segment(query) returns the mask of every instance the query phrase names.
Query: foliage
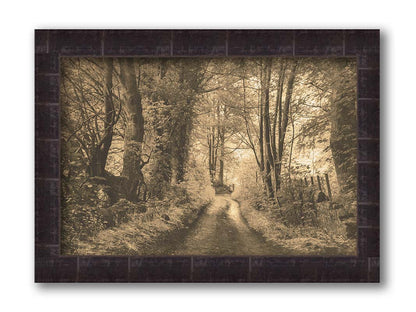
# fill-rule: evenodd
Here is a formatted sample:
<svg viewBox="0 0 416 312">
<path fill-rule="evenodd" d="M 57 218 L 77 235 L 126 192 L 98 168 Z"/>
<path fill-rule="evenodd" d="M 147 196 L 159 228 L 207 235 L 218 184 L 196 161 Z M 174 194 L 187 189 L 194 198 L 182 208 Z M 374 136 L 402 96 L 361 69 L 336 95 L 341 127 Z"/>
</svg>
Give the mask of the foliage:
<svg viewBox="0 0 416 312">
<path fill-rule="evenodd" d="M 151 199 L 144 204 L 145 208 L 145 212 L 138 213 L 133 211 L 128 212 L 123 221 L 116 226 L 112 227 L 108 227 L 98 232 L 91 232 L 89 236 L 75 237 L 76 243 L 70 242 L 75 248 L 72 250 L 64 249 L 71 254 L 86 255 L 90 254 L 111 255 L 131 255 L 140 254 L 142 255 L 163 254 L 168 251 L 154 249 L 154 245 L 156 241 L 166 239 L 180 229 L 186 228 L 194 222 L 203 209 L 209 205 L 212 198 L 209 194 L 213 195 L 213 190 L 205 192 L 205 196 L 201 196 L 200 193 L 190 193 L 184 188 L 180 186 L 176 186 L 167 192 L 163 200 Z"/>
<path fill-rule="evenodd" d="M 288 250 L 288 255 L 323 255 L 328 256 L 333 255 L 352 256 L 356 254 L 356 241 L 348 238 L 342 226 L 334 223 L 338 218 L 330 215 L 326 208 L 319 209 L 321 217 L 319 221 L 319 226 L 309 224 L 302 226 L 294 226 L 288 224 L 288 214 L 293 213 L 293 208 L 284 209 L 281 213 L 274 209 L 269 209 L 257 210 L 253 208 L 251 201 L 243 201 L 241 204 L 241 211 L 243 216 L 251 227 L 255 230 L 260 233 L 269 241 Z"/>
<path fill-rule="evenodd" d="M 98 210 L 86 205 L 76 205 L 76 204 L 69 207 L 67 206 L 62 209 L 62 249 L 65 254 L 72 254 L 77 249 L 79 242 L 87 239 L 95 235 L 105 228 L 103 217 Z"/>
<path fill-rule="evenodd" d="M 356 63 L 348 59 L 236 58 L 231 60 L 217 59 L 128 59 L 64 58 L 62 65 L 61 94 L 62 118 L 62 147 L 63 241 L 66 254 L 107 250 L 110 254 L 137 251 L 151 241 L 170 230 L 186 227 L 213 198 L 215 188 L 220 192 L 234 191 L 233 196 L 243 202 L 243 211 L 251 226 L 274 240 L 292 240 L 309 251 L 310 247 L 302 245 L 312 241 L 323 248 L 325 240 L 332 246 L 352 246 L 351 237 L 355 224 L 355 196 L 357 185 L 356 150 Z M 303 185 L 301 181 L 326 174 L 332 191 L 331 202 L 318 200 L 321 192 L 328 199 L 329 190 Z M 123 235 L 130 238 L 121 242 Z"/>
</svg>

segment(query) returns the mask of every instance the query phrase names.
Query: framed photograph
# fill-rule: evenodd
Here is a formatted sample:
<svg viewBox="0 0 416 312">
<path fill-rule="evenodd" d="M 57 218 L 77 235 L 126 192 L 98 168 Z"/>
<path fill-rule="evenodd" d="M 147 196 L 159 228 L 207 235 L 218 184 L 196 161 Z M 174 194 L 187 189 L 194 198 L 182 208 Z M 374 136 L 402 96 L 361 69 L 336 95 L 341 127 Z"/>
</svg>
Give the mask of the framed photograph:
<svg viewBox="0 0 416 312">
<path fill-rule="evenodd" d="M 35 282 L 379 282 L 379 40 L 379 30 L 35 30 L 35 191 Z"/>
</svg>

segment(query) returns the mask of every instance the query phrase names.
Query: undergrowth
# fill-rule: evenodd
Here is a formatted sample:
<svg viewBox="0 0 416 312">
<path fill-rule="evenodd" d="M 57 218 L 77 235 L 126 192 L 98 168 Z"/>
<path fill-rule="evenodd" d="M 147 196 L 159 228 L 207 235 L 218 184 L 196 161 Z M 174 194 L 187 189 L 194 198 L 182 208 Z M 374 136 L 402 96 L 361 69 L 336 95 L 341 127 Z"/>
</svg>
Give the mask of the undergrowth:
<svg viewBox="0 0 416 312">
<path fill-rule="evenodd" d="M 150 255 L 155 251 L 151 248 L 155 242 L 164 235 L 168 235 L 176 231 L 187 227 L 195 221 L 202 209 L 209 205 L 214 195 L 212 188 L 197 193 L 192 190 L 187 190 L 185 184 L 172 187 L 161 200 L 150 198 L 147 202 L 138 204 L 129 202 L 123 198 L 109 208 L 123 207 L 122 213 L 118 214 L 112 226 L 106 224 L 100 208 L 89 205 L 72 205 L 64 210 L 65 215 L 63 224 L 64 238 L 62 250 L 64 254 L 73 255 Z"/>
<path fill-rule="evenodd" d="M 333 206 L 327 201 L 319 203 L 303 202 L 282 197 L 280 203 L 265 199 L 261 189 L 250 189 L 252 190 L 239 191 L 232 195 L 240 202 L 242 215 L 246 220 L 249 226 L 264 236 L 265 239 L 275 244 L 286 248 L 292 250 L 293 255 L 334 255 L 351 256 L 356 255 L 356 239 L 352 238 L 347 235 L 347 230 L 345 224 L 340 220 L 340 216 L 345 215 L 346 210 L 351 211 L 350 207 L 343 209 L 333 209 Z"/>
</svg>

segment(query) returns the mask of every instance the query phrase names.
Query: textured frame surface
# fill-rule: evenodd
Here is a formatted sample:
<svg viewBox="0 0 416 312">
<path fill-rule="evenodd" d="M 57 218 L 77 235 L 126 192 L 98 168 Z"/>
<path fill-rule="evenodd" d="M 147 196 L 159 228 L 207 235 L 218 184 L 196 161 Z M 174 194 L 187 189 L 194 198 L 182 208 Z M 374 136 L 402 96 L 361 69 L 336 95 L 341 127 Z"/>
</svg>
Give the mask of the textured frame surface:
<svg viewBox="0 0 416 312">
<path fill-rule="evenodd" d="M 35 30 L 35 37 L 35 282 L 379 282 L 380 247 L 379 240 L 379 150 L 379 63 L 380 37 L 379 30 Z M 358 57 L 358 99 L 357 103 L 358 127 L 358 190 L 357 194 L 358 210 L 358 257 L 268 257 L 250 256 L 244 257 L 176 256 L 168 257 L 59 256 L 60 230 L 60 149 L 59 56 L 138 56 L 172 57 L 177 56 L 284 56 Z"/>
</svg>

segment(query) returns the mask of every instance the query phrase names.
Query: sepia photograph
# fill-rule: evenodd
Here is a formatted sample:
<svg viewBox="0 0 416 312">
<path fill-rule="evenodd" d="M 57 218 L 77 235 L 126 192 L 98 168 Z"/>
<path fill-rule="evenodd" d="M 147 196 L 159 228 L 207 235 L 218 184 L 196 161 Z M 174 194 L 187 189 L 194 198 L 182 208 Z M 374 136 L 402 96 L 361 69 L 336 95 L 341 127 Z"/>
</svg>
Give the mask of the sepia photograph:
<svg viewBox="0 0 416 312">
<path fill-rule="evenodd" d="M 357 256 L 357 58 L 260 57 L 182 58 L 60 57 L 61 223 L 61 255 L 168 256 L 206 255 L 211 256 Z"/>
</svg>

